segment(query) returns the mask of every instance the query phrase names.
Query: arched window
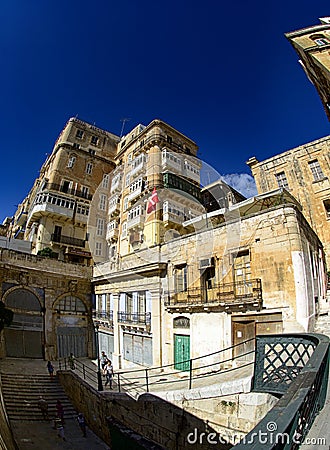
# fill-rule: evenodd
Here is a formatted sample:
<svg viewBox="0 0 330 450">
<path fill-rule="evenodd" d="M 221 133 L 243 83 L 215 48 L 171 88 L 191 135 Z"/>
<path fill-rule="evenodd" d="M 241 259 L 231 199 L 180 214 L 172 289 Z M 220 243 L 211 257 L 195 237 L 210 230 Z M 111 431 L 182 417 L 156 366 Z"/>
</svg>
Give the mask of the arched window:
<svg viewBox="0 0 330 450">
<path fill-rule="evenodd" d="M 59 310 L 61 312 L 82 313 L 86 313 L 86 308 L 84 304 L 81 300 L 76 297 L 71 295 L 67 295 L 59 300 L 56 305 L 55 309 Z"/>
<path fill-rule="evenodd" d="M 328 38 L 321 34 L 317 34 L 317 35 L 310 36 L 310 40 L 311 39 L 319 46 L 321 46 L 325 45 L 330 44 L 330 42 Z"/>
</svg>

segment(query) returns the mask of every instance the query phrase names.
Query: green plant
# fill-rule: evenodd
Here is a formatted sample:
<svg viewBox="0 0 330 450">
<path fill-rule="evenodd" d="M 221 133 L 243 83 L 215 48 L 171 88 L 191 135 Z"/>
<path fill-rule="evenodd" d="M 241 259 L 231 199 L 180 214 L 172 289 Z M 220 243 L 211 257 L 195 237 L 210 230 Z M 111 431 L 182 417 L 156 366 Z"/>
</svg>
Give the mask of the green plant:
<svg viewBox="0 0 330 450">
<path fill-rule="evenodd" d="M 37 254 L 40 256 L 42 256 L 52 258 L 53 256 L 53 252 L 51 248 L 47 247 L 43 248 L 45 249 L 39 250 Z"/>
</svg>

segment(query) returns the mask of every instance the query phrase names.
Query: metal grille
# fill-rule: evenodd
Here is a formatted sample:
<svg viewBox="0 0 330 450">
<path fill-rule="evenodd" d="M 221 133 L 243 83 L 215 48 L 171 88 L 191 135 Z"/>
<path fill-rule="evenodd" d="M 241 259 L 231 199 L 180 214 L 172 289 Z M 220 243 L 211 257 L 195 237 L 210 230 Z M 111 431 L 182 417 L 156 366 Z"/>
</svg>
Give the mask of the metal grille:
<svg viewBox="0 0 330 450">
<path fill-rule="evenodd" d="M 266 392 L 272 392 L 282 394 L 287 391 L 288 386 L 297 376 L 310 358 L 314 351 L 316 344 L 300 336 L 285 337 L 283 336 L 258 336 L 256 339 L 256 349 L 255 372 L 253 387 L 253 391 Z"/>
</svg>

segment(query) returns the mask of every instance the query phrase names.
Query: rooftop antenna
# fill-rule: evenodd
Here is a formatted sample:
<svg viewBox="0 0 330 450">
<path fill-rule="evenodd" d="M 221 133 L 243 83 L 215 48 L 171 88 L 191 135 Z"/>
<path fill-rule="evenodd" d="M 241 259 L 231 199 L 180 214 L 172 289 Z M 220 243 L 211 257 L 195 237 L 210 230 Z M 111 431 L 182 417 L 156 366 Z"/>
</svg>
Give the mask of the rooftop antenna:
<svg viewBox="0 0 330 450">
<path fill-rule="evenodd" d="M 122 122 L 122 126 L 120 136 L 121 137 L 123 136 L 124 126 L 125 128 L 125 123 L 131 120 L 130 118 L 124 118 L 119 120 Z"/>
</svg>

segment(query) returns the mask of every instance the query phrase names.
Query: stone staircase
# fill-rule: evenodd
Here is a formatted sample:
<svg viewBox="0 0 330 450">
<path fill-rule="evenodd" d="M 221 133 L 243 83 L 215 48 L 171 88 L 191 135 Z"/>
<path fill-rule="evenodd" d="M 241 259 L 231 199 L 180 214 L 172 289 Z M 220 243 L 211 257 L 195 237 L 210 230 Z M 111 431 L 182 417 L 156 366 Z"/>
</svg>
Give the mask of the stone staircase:
<svg viewBox="0 0 330 450">
<path fill-rule="evenodd" d="M 327 312 L 326 314 L 320 314 L 317 319 L 315 326 L 315 333 L 320 333 L 328 336 L 329 338 L 330 336 L 330 316 Z"/>
<path fill-rule="evenodd" d="M 48 402 L 48 411 L 50 419 L 56 418 L 56 403 L 59 399 L 63 405 L 64 413 L 64 419 L 69 419 L 77 416 L 77 413 L 70 402 L 56 376 L 51 380 L 48 374 L 29 374 L 1 373 L 2 390 L 7 413 L 10 420 L 37 421 L 43 420 L 43 416 L 37 405 L 41 395 Z"/>
</svg>

